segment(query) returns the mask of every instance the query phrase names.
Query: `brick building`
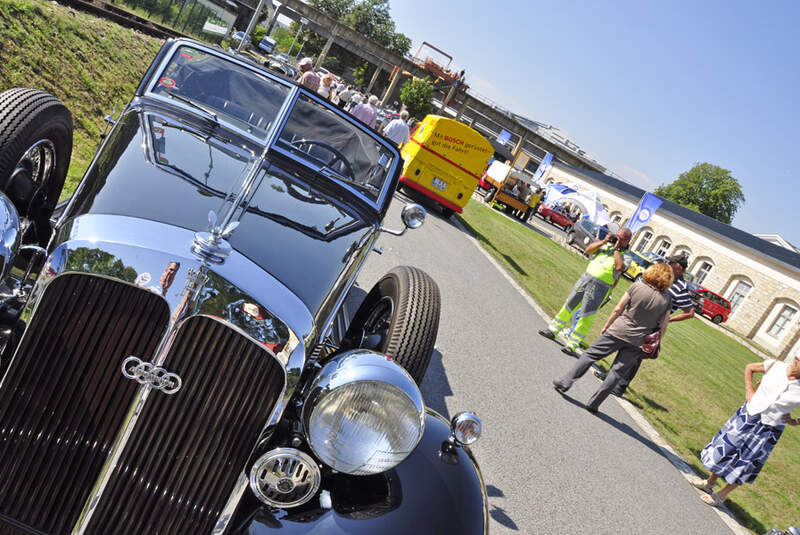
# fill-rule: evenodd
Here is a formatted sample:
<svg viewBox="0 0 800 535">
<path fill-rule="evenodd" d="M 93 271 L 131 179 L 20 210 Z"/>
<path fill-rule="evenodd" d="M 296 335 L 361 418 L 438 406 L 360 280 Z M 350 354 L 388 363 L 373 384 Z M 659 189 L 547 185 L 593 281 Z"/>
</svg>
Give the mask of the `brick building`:
<svg viewBox="0 0 800 535">
<path fill-rule="evenodd" d="M 732 311 L 726 326 L 767 351 L 781 358 L 800 353 L 800 255 L 796 251 L 765 240 L 666 200 L 647 225 L 637 231 L 632 240 L 632 249 L 636 251 L 654 251 L 665 256 L 685 251 L 689 254 L 689 272 L 693 274 L 696 282 L 731 301 Z M 633 213 L 644 192 L 640 188 L 601 173 L 578 168 L 556 161 L 543 176 L 544 182 L 576 185 L 578 190 L 595 190 L 614 221 L 624 224 Z"/>
</svg>

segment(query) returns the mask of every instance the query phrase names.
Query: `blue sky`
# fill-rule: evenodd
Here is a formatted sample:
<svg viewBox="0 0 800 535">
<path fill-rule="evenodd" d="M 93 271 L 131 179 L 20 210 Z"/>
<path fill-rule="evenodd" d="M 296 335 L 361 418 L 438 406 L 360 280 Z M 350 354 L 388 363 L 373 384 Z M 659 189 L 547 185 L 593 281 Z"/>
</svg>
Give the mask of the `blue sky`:
<svg viewBox="0 0 800 535">
<path fill-rule="evenodd" d="M 800 2 L 695 2 L 615 1 L 517 2 L 389 0 L 397 29 L 413 39 L 412 53 L 423 40 L 453 55 L 455 64 L 467 70 L 467 81 L 474 89 L 528 118 L 555 125 L 618 175 L 647 190 L 669 182 L 698 162 L 707 161 L 731 170 L 742 186 L 746 199 L 732 224 L 752 233 L 778 233 L 800 247 L 800 227 L 796 223 L 795 155 L 800 155 L 800 115 L 797 102 L 800 91 L 800 39 L 796 21 L 800 18 Z"/>
</svg>

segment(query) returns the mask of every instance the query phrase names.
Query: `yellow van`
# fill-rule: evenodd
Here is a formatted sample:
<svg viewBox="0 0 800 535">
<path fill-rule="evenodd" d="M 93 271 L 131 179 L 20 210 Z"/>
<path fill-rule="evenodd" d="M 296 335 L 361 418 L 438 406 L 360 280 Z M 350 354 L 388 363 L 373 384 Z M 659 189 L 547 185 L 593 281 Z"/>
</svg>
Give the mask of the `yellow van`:
<svg viewBox="0 0 800 535">
<path fill-rule="evenodd" d="M 442 206 L 442 212 L 445 217 L 449 217 L 455 212 L 461 213 L 469 199 L 494 152 L 492 145 L 478 132 L 466 125 L 455 120 L 435 115 L 429 115 L 413 129 L 409 142 L 402 148 L 402 155 L 405 161 L 399 187 L 407 187 L 421 193 L 434 200 Z"/>
</svg>

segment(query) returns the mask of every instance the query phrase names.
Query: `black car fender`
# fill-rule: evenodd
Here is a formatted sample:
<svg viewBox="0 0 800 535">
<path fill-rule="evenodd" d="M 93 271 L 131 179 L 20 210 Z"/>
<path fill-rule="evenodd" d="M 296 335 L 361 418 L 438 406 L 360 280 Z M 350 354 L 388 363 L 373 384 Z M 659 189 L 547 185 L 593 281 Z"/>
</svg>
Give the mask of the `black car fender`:
<svg viewBox="0 0 800 535">
<path fill-rule="evenodd" d="M 469 447 L 453 447 L 448 441 L 450 433 L 449 422 L 433 411 L 427 410 L 424 435 L 416 448 L 407 459 L 390 471 L 373 476 L 349 476 L 338 474 L 323 485 L 323 497 L 314 499 L 303 506 L 285 510 L 258 506 L 244 514 L 241 507 L 232 531 L 236 535 L 302 534 L 321 533 L 328 535 L 378 534 L 383 535 L 440 535 L 445 533 L 463 535 L 488 535 L 488 501 L 482 476 Z"/>
</svg>

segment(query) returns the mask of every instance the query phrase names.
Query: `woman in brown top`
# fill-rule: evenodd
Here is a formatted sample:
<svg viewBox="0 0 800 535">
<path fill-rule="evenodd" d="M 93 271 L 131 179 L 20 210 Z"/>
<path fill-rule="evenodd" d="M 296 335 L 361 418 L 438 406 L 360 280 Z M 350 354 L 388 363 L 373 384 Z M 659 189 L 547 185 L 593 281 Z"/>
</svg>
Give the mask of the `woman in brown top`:
<svg viewBox="0 0 800 535">
<path fill-rule="evenodd" d="M 604 382 L 588 402 L 586 408 L 591 412 L 596 413 L 600 404 L 604 401 L 631 367 L 636 365 L 642 357 L 642 348 L 646 336 L 659 329 L 662 339 L 666 328 L 669 317 L 671 300 L 668 291 L 673 281 L 673 272 L 669 264 L 654 264 L 643 273 L 643 281 L 634 283 L 627 291 L 613 311 L 601 332 L 601 336 L 588 349 L 583 352 L 573 367 L 561 378 L 553 382 L 555 389 L 562 394 L 566 392 L 578 378 L 582 377 L 594 362 L 618 351 L 618 354 Z"/>
</svg>

